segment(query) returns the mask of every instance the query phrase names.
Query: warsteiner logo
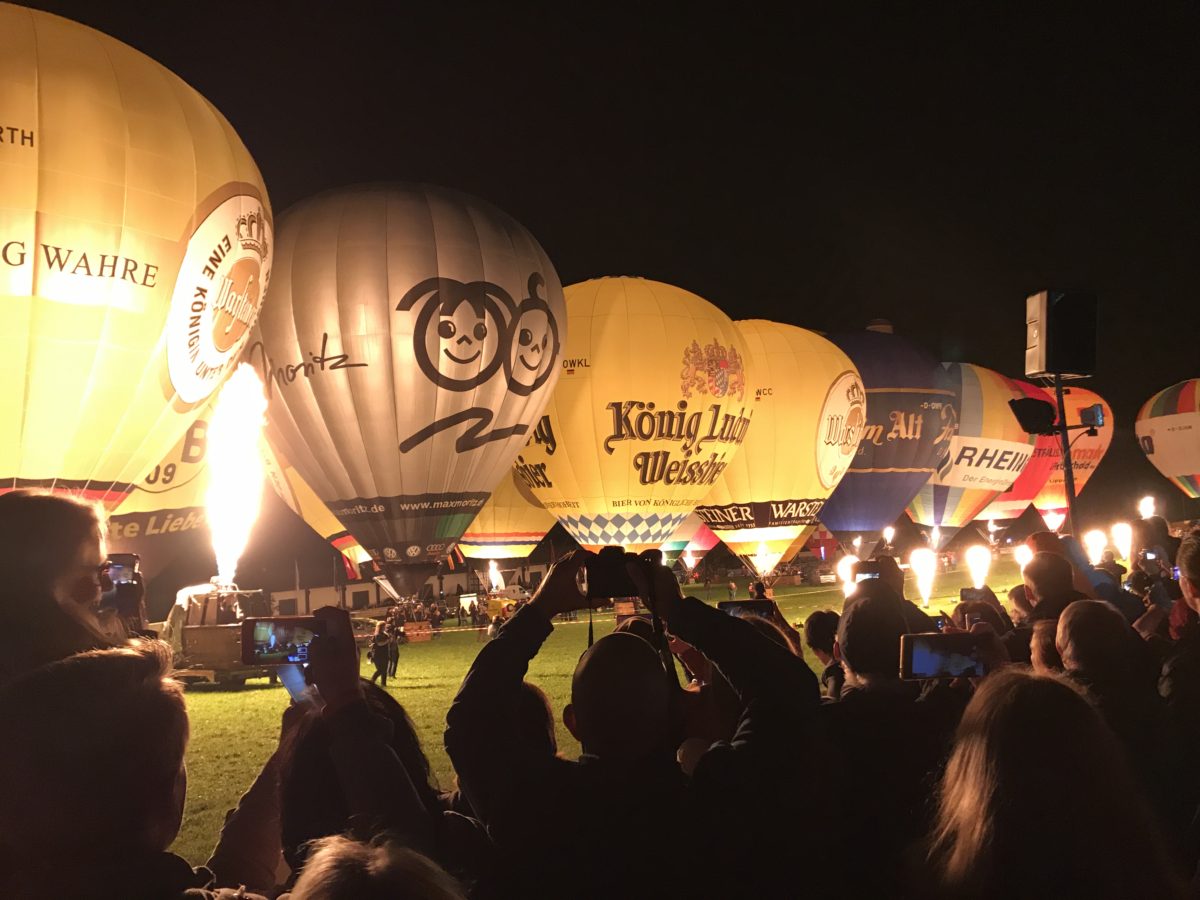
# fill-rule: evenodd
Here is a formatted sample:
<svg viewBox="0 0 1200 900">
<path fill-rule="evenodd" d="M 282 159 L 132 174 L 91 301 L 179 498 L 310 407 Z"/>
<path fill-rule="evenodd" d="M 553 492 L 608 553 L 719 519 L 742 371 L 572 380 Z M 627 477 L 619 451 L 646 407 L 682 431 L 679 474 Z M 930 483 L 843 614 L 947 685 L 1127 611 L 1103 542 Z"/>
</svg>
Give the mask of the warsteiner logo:
<svg viewBox="0 0 1200 900">
<path fill-rule="evenodd" d="M 189 239 L 173 293 L 167 327 L 167 362 L 172 385 L 182 401 L 191 404 L 206 399 L 220 382 L 237 355 L 257 318 L 271 272 L 271 222 L 258 199 L 238 194 L 223 201 L 203 219 Z"/>
<path fill-rule="evenodd" d="M 745 391 L 745 375 L 743 362 L 735 347 L 726 348 L 715 339 L 703 348 L 695 340 L 684 350 L 681 377 L 681 390 L 684 398 L 690 398 L 695 394 L 708 394 L 715 398 L 728 396 L 743 399 Z"/>
</svg>

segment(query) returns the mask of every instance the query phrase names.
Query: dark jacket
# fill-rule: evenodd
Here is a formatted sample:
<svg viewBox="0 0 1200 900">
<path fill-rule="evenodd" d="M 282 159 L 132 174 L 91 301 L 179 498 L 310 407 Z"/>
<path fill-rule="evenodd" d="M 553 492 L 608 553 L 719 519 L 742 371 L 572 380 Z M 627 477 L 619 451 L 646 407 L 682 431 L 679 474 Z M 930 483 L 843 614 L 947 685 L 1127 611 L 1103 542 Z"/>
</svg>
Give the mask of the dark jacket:
<svg viewBox="0 0 1200 900">
<path fill-rule="evenodd" d="M 0 869 L 10 870 L 0 873 L 0 895 L 7 900 L 65 900 L 72 897 L 81 900 L 231 900 L 235 897 L 244 897 L 248 900 L 264 900 L 260 895 L 213 887 L 213 874 L 205 868 L 194 869 L 181 857 L 166 852 L 137 854 L 102 860 L 98 862 L 72 865 L 70 860 L 60 860 L 56 865 L 38 868 L 27 863 L 8 867 L 0 860 Z"/>
<path fill-rule="evenodd" d="M 576 762 L 532 753 L 515 729 L 517 696 L 529 663 L 553 628 L 534 605 L 520 610 L 479 653 L 447 715 L 446 747 L 471 806 L 487 826 L 502 862 L 493 891 L 496 896 L 554 897 L 734 896 L 712 878 L 727 874 L 736 893 L 749 893 L 766 879 L 775 886 L 794 877 L 794 847 L 803 850 L 817 843 L 797 831 L 802 821 L 777 785 L 798 782 L 789 770 L 807 751 L 805 735 L 819 701 L 815 677 L 802 661 L 758 632 L 752 625 L 688 598 L 670 611 L 671 632 L 698 649 L 718 667 L 746 707 L 732 741 L 714 745 L 699 761 L 690 784 L 673 759 L 672 750 L 634 765 L 616 764 L 586 755 Z M 793 850 L 792 859 L 776 855 L 784 846 Z"/>
<path fill-rule="evenodd" d="M 952 742 L 954 730 L 970 695 L 930 682 L 924 695 L 915 683 L 896 680 L 866 689 L 846 685 L 839 702 L 822 705 L 820 712 L 834 751 L 821 775 L 833 779 L 846 829 L 844 844 L 848 856 L 840 861 L 839 895 L 847 897 L 890 897 L 900 893 L 907 865 L 906 850 L 924 836 L 932 819 L 934 793 Z"/>
<path fill-rule="evenodd" d="M 1071 590 L 1059 596 L 1046 598 L 1038 602 L 1024 622 L 1001 639 L 1012 663 L 1029 664 L 1031 660 L 1031 644 L 1034 623 L 1040 621 L 1056 621 L 1069 604 L 1078 600 L 1089 598 L 1081 592 Z"/>
<path fill-rule="evenodd" d="M 1168 721 L 1179 746 L 1182 759 L 1188 764 L 1177 772 L 1176 786 L 1193 803 L 1200 803 L 1200 778 L 1195 761 L 1200 759 L 1200 625 L 1190 624 L 1183 629 L 1182 638 L 1169 648 L 1158 679 L 1158 692 L 1165 704 Z"/>
</svg>

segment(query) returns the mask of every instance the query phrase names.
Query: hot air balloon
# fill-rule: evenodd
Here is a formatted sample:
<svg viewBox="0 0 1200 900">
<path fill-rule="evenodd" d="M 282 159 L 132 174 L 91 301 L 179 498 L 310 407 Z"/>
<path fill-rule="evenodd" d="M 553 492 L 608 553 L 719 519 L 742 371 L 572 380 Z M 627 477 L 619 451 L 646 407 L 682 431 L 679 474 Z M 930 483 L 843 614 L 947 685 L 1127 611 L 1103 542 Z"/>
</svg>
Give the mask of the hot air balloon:
<svg viewBox="0 0 1200 900">
<path fill-rule="evenodd" d="M 542 507 L 523 480 L 507 472 L 486 503 L 458 541 L 459 550 L 465 558 L 491 560 L 526 559 L 554 525 L 556 519 Z"/>
<path fill-rule="evenodd" d="M 1141 408 L 1136 418 L 1135 431 L 1143 453 L 1158 470 L 1190 498 L 1200 498 L 1200 379 L 1190 379 L 1167 388 L 1150 398 Z"/>
<path fill-rule="evenodd" d="M 261 342 L 250 347 L 249 358 L 261 365 L 269 383 L 268 430 L 272 441 L 344 526 L 381 563 L 399 593 L 414 594 L 472 522 L 531 434 L 558 376 L 566 313 L 557 275 L 538 243 L 522 226 L 497 209 L 461 193 L 423 185 L 375 184 L 334 190 L 301 202 L 280 219 L 277 274 L 271 293 L 272 314 L 260 319 Z"/>
<path fill-rule="evenodd" d="M 570 333 L 563 355 L 563 374 L 546 414 L 517 460 L 516 472 L 579 544 L 589 549 L 619 544 L 634 552 L 659 547 L 670 538 L 738 452 L 752 421 L 752 389 L 746 381 L 746 345 L 730 319 L 712 304 L 681 288 L 640 278 L 614 277 L 589 281 L 566 288 Z"/>
<path fill-rule="evenodd" d="M 846 544 L 856 535 L 873 545 L 884 527 L 891 525 L 933 473 L 940 451 L 935 442 L 942 433 L 944 420 L 953 415 L 950 405 L 954 394 L 936 384 L 937 360 L 911 342 L 890 332 L 890 326 L 881 324 L 861 332 L 832 336 L 832 340 L 845 352 L 861 373 L 867 396 L 868 421 L 849 469 L 822 509 L 819 519 Z"/>
<path fill-rule="evenodd" d="M 1025 467 L 1009 489 L 998 496 L 980 513 L 979 518 L 987 520 L 1006 520 L 1020 517 L 1045 485 L 1056 463 L 1061 460 L 1061 449 L 1060 438 L 1056 435 L 1037 435 L 1035 439 L 1033 454 Z M 1009 379 L 1011 384 L 1026 397 L 1054 404 L 1054 398 L 1040 387 L 1017 379 Z"/>
<path fill-rule="evenodd" d="M 974 519 L 995 498 L 1010 487 L 1023 470 L 1033 453 L 1035 439 L 1022 430 L 1008 404 L 1024 394 L 1004 376 L 986 368 L 964 363 L 942 363 L 939 384 L 954 395 L 936 440 L 942 454 L 935 473 L 908 506 L 909 516 L 919 525 L 938 526 L 942 544 L 960 528 Z"/>
<path fill-rule="evenodd" d="M 663 563 L 669 567 L 674 565 L 689 548 L 693 551 L 685 564 L 689 569 L 693 568 L 708 550 L 719 541 L 697 514 L 693 512 L 685 518 L 679 527 L 660 547 L 663 557 Z"/>
<path fill-rule="evenodd" d="M 857 452 L 867 415 L 867 398 L 858 372 L 847 355 L 828 340 L 803 328 L 759 320 L 735 322 L 747 345 L 754 383 L 753 422 L 741 449 L 696 512 L 725 544 L 751 566 L 761 579 L 769 576 L 788 547 L 817 524 L 817 516 L 824 502 L 842 478 Z"/>
<path fill-rule="evenodd" d="M 1107 402 L 1096 393 L 1077 386 L 1064 388 L 1064 404 L 1067 426 L 1072 427 L 1081 425 L 1081 411 L 1099 404 L 1103 411 L 1103 424 L 1090 429 L 1079 429 L 1070 431 L 1071 451 L 1071 462 L 1076 497 L 1080 494 L 1095 471 L 1111 443 L 1114 427 L 1112 411 Z M 1064 515 L 1068 508 L 1061 446 L 1061 438 L 1054 437 L 1053 462 L 1045 482 L 1032 501 L 1038 512 L 1044 516 L 1048 513 Z"/>
<path fill-rule="evenodd" d="M 6 351 L 0 360 L 0 490 L 34 486 L 78 493 L 115 508 L 176 443 L 229 372 L 254 324 L 270 274 L 274 239 L 267 193 L 254 162 L 230 125 L 202 96 L 162 66 L 132 48 L 85 26 L 35 10 L 2 3 L 0 10 L 0 91 L 5 137 L 0 142 L 0 300 L 5 310 Z"/>
</svg>

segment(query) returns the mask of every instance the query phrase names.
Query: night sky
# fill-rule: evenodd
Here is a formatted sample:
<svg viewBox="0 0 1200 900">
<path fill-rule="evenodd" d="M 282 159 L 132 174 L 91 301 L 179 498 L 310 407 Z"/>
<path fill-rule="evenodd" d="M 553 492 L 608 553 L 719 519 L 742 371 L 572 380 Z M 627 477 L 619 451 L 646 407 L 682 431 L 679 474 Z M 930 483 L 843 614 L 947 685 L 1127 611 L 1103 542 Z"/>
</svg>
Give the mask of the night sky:
<svg viewBox="0 0 1200 900">
<path fill-rule="evenodd" d="M 1101 301 L 1099 371 L 1087 385 L 1110 400 L 1119 426 L 1110 454 L 1080 500 L 1084 519 L 1132 514 L 1136 497 L 1153 492 L 1173 519 L 1200 513 L 1144 460 L 1133 439 L 1132 417 L 1152 393 L 1200 372 L 1196 293 L 1198 277 L 1198 7 L 1193 3 L 1034 4 L 907 3 L 797 4 L 793 15 L 756 15 L 729 3 L 716 15 L 683 8 L 673 17 L 642 6 L 593 12 L 566 3 L 534 12 L 511 3 L 479 8 L 448 4 L 89 2 L 31 3 L 94 26 L 144 51 L 184 78 L 229 117 L 263 171 L 276 213 L 322 189 L 363 180 L 422 180 L 462 189 L 488 199 L 523 222 L 542 242 L 566 284 L 597 275 L 634 274 L 678 284 L 716 303 L 734 318 L 764 317 L 823 331 L 851 330 L 881 316 L 942 359 L 974 362 L 1022 377 L 1025 295 L 1047 286 L 1094 289 Z"/>
</svg>

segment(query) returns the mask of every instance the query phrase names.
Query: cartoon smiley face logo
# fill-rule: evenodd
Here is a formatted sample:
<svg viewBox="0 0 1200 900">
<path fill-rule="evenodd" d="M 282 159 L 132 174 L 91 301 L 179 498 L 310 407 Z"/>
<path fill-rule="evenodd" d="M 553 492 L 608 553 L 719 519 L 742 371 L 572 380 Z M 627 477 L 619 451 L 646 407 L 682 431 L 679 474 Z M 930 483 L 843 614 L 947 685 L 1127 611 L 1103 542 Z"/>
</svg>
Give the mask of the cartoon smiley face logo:
<svg viewBox="0 0 1200 900">
<path fill-rule="evenodd" d="M 493 377 L 505 362 L 509 323 L 515 314 L 516 305 L 508 294 L 497 285 L 483 281 L 464 283 L 454 279 L 435 277 L 420 282 L 408 291 L 397 306 L 397 311 L 410 311 L 420 306 L 413 330 L 413 347 L 415 359 L 424 374 L 439 387 L 456 392 L 473 390 Z"/>
<path fill-rule="evenodd" d="M 529 297 L 520 304 L 512 331 L 505 365 L 510 391 L 522 395 L 529 395 L 544 384 L 552 372 L 560 350 L 557 323 L 548 305 L 536 294 L 543 281 L 541 275 L 534 272 L 529 281 Z"/>
</svg>

